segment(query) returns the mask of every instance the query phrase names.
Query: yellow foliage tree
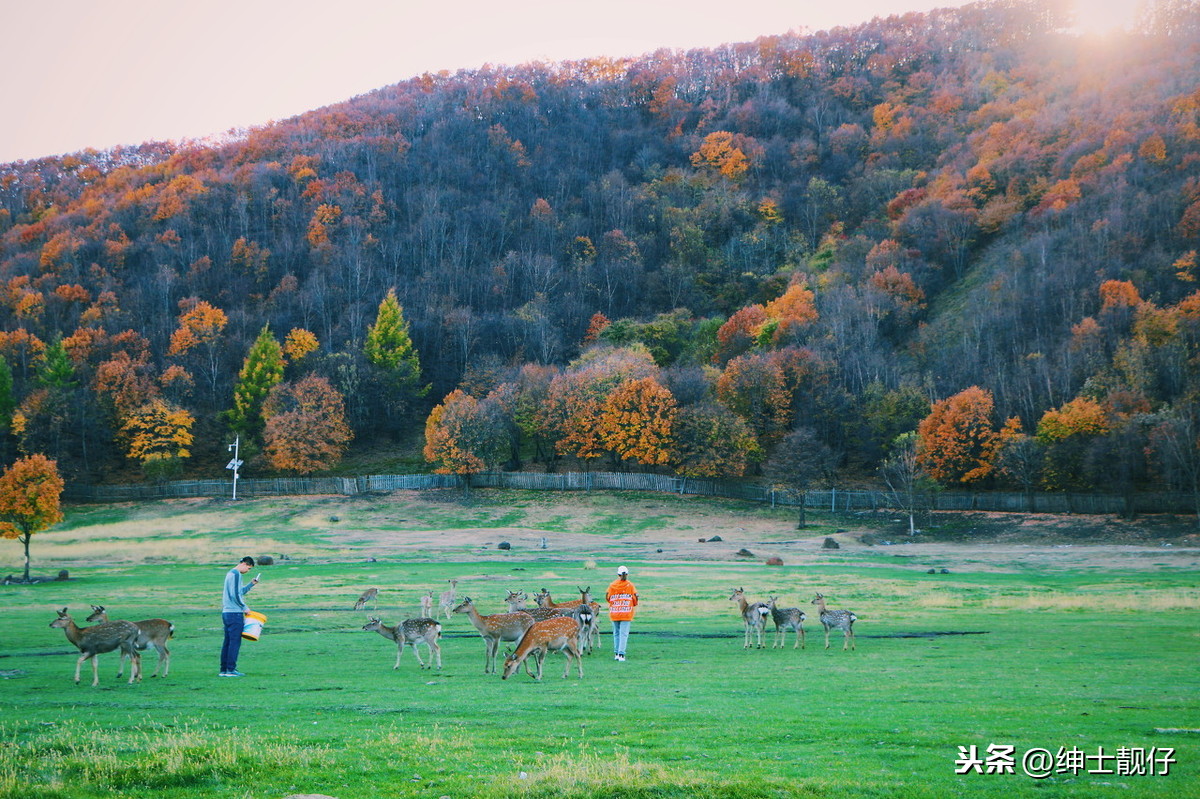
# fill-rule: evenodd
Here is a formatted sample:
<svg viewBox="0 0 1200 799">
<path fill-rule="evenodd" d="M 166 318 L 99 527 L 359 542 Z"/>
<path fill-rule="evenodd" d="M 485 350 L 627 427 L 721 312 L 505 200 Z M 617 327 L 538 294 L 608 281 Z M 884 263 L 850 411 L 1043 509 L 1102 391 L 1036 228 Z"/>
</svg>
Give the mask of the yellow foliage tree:
<svg viewBox="0 0 1200 799">
<path fill-rule="evenodd" d="M 625 381 L 613 391 L 604 402 L 599 418 L 600 435 L 604 445 L 622 460 L 632 460 L 644 465 L 660 465 L 668 463 L 672 446 L 672 430 L 678 405 L 672 393 L 651 377 Z"/>
<path fill-rule="evenodd" d="M 178 469 L 182 460 L 190 457 L 194 437 L 191 431 L 195 420 L 188 411 L 159 398 L 155 398 L 131 413 L 124 421 L 120 432 L 127 444 L 127 457 L 140 461 L 145 472 L 152 477 L 162 478 Z"/>
<path fill-rule="evenodd" d="M 32 536 L 63 520 L 60 503 L 64 482 L 57 470 L 56 462 L 36 453 L 16 461 L 0 475 L 0 534 L 3 538 L 19 540 L 24 545 L 24 581 L 30 580 L 30 562 L 29 547 Z"/>
</svg>

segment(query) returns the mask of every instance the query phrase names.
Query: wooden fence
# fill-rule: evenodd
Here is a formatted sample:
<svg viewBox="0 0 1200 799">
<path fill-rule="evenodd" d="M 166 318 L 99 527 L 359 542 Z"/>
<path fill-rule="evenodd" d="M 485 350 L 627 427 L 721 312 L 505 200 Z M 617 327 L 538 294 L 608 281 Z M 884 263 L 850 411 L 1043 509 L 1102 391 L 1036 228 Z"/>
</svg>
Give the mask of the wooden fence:
<svg viewBox="0 0 1200 799">
<path fill-rule="evenodd" d="M 410 490 L 497 488 L 562 491 L 635 490 L 718 497 L 788 506 L 799 506 L 845 513 L 895 511 L 900 507 L 894 494 L 878 491 L 810 490 L 800 494 L 748 481 L 713 480 L 644 473 L 585 472 L 555 473 L 492 472 L 474 475 L 467 479 L 453 475 L 421 474 L 354 477 L 239 479 L 237 493 L 243 498 L 284 495 L 352 495 Z M 1059 493 L 958 492 L 948 491 L 923 495 L 918 503 L 922 510 L 1097 514 L 1160 513 L 1195 514 L 1195 498 L 1183 493 L 1140 493 L 1127 497 L 1093 494 Z M 232 496 L 232 480 L 207 480 L 125 485 L 68 485 L 62 497 L 68 502 L 111 502 L 173 498 Z"/>
</svg>

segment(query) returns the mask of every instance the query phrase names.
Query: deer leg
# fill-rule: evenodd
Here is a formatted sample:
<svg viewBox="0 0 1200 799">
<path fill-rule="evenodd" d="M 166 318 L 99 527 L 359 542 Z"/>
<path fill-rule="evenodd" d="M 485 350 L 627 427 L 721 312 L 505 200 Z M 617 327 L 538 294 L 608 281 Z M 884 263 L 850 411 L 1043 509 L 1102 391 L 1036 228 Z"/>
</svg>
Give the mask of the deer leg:
<svg viewBox="0 0 1200 799">
<path fill-rule="evenodd" d="M 404 642 L 402 638 L 398 643 L 398 647 L 397 656 L 393 669 L 395 670 L 399 668 L 400 660 L 402 653 L 404 649 Z"/>
<path fill-rule="evenodd" d="M 93 671 L 93 687 L 98 686 L 98 659 L 94 655 L 90 657 Z"/>
<path fill-rule="evenodd" d="M 411 645 L 415 657 L 418 661 L 419 666 L 420 670 L 425 668 L 425 664 L 420 655 L 419 650 L 419 645 L 418 641 L 414 641 Z"/>
<path fill-rule="evenodd" d="M 437 668 L 439 671 L 442 667 L 440 648 L 440 646 L 435 639 L 434 641 L 430 642 L 430 647 L 433 653 L 436 657 L 436 662 Z M 431 662 L 433 658 L 431 655 Z"/>
<path fill-rule="evenodd" d="M 135 651 L 130 654 L 131 662 L 131 675 L 129 680 L 129 684 L 132 684 L 135 680 L 140 681 L 142 676 L 141 663 L 141 657 L 139 653 Z"/>
</svg>

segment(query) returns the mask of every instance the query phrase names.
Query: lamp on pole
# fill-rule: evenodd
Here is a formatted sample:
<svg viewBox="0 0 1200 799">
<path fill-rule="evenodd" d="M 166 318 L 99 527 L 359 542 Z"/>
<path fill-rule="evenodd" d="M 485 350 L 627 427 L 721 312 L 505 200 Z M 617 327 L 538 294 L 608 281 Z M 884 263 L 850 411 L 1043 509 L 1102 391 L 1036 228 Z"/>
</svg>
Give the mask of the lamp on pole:
<svg viewBox="0 0 1200 799">
<path fill-rule="evenodd" d="M 237 482 L 239 478 L 239 474 L 238 470 L 243 463 L 238 457 L 240 436 L 235 436 L 235 443 L 228 445 L 228 450 L 234 453 L 233 457 L 226 467 L 233 471 L 233 486 L 232 499 L 236 501 L 237 495 Z"/>
</svg>

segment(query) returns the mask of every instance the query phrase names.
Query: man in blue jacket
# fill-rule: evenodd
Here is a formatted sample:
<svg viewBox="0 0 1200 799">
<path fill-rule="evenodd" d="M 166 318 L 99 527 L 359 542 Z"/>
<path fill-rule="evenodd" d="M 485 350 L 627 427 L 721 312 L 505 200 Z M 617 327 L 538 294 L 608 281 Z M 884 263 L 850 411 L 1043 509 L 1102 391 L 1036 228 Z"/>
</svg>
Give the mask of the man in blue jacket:
<svg viewBox="0 0 1200 799">
<path fill-rule="evenodd" d="M 236 669 L 244 623 L 244 614 L 249 610 L 243 598 L 260 580 L 257 576 L 248 584 L 243 585 L 240 578 L 255 566 L 255 560 L 247 555 L 233 568 L 225 576 L 222 604 L 222 615 L 224 631 L 224 641 L 221 653 L 220 677 L 241 677 L 245 675 Z"/>
</svg>

